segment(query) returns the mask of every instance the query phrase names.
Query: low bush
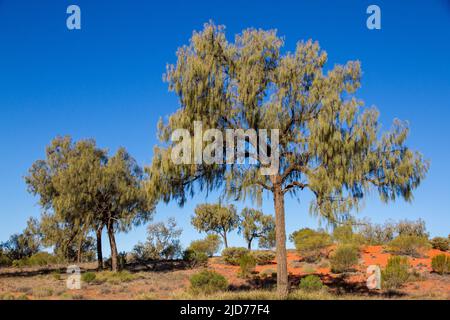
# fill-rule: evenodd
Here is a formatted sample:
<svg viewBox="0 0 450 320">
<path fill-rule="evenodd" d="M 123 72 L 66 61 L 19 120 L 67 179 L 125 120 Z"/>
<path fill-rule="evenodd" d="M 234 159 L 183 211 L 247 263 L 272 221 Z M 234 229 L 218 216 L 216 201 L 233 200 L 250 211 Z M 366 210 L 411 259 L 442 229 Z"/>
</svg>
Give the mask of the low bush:
<svg viewBox="0 0 450 320">
<path fill-rule="evenodd" d="M 27 267 L 42 266 L 46 266 L 59 263 L 58 258 L 46 252 L 40 252 L 35 254 L 30 257 L 21 259 L 19 260 L 14 260 L 12 264 L 15 267 Z"/>
<path fill-rule="evenodd" d="M 432 258 L 432 260 L 431 265 L 434 272 L 441 274 L 445 274 L 450 273 L 450 256 L 448 256 L 444 254 L 439 254 Z"/>
<path fill-rule="evenodd" d="M 240 263 L 240 258 L 245 255 L 249 253 L 249 250 L 245 248 L 235 247 L 231 247 L 226 249 L 222 251 L 222 257 L 225 263 L 232 265 L 239 265 Z"/>
<path fill-rule="evenodd" d="M 251 254 L 248 254 L 248 253 L 240 257 L 240 265 L 239 276 L 245 278 L 249 277 L 255 269 L 256 265 L 256 261 L 255 257 Z"/>
<path fill-rule="evenodd" d="M 347 244 L 360 245 L 364 244 L 366 240 L 364 238 L 361 234 L 355 233 L 351 224 L 345 224 L 335 228 L 332 235 L 334 241 L 339 244 Z"/>
<path fill-rule="evenodd" d="M 12 262 L 10 258 L 5 255 L 4 255 L 0 253 L 0 267 L 8 267 L 12 265 Z"/>
<path fill-rule="evenodd" d="M 430 245 L 428 239 L 424 237 L 413 235 L 400 235 L 397 237 L 388 244 L 388 250 L 393 253 L 399 255 L 407 255 L 415 257 L 420 257 L 424 255 L 426 251 L 430 248 Z"/>
<path fill-rule="evenodd" d="M 302 278 L 299 285 L 299 289 L 309 292 L 317 291 L 321 290 L 324 286 L 321 280 L 318 276 L 314 275 L 309 275 L 303 278 Z"/>
<path fill-rule="evenodd" d="M 320 259 L 323 255 L 323 249 L 327 248 L 332 243 L 330 235 L 325 232 L 321 231 L 317 231 L 310 229 L 306 228 L 295 232 L 291 235 L 291 241 L 293 241 L 298 252 L 301 257 L 307 262 L 314 262 Z"/>
<path fill-rule="evenodd" d="M 206 238 L 202 240 L 197 240 L 190 243 L 189 249 L 190 249 L 197 252 L 201 252 L 205 253 L 208 257 L 213 257 L 219 250 L 222 243 L 219 236 L 215 234 L 211 234 L 206 237 Z"/>
<path fill-rule="evenodd" d="M 432 246 L 433 249 L 437 249 L 443 251 L 448 251 L 450 247 L 450 240 L 446 238 L 442 237 L 434 237 L 430 242 Z"/>
<path fill-rule="evenodd" d="M 201 272 L 194 275 L 190 278 L 190 289 L 192 293 L 197 294 L 213 294 L 217 292 L 224 291 L 228 288 L 228 282 L 226 278 L 218 273 L 214 271 L 205 270 Z"/>
<path fill-rule="evenodd" d="M 336 250 L 332 254 L 330 258 L 331 270 L 335 273 L 341 273 L 350 271 L 353 266 L 358 263 L 359 254 L 358 247 L 353 245 L 347 245 L 342 245 L 338 246 Z"/>
<path fill-rule="evenodd" d="M 263 269 L 259 274 L 261 278 L 270 278 L 268 277 L 276 278 L 277 276 L 277 271 L 274 269 Z"/>
<path fill-rule="evenodd" d="M 393 256 L 388 259 L 387 265 L 384 270 L 383 269 L 381 274 L 382 278 L 382 287 L 389 290 L 396 289 L 400 287 L 409 280 L 409 265 L 407 257 Z"/>
<path fill-rule="evenodd" d="M 183 256 L 183 260 L 187 263 L 188 263 L 191 268 L 193 268 L 201 266 L 206 266 L 208 262 L 208 256 L 205 252 L 201 252 L 190 249 L 188 249 L 184 251 Z"/>
<path fill-rule="evenodd" d="M 81 280 L 84 282 L 89 284 L 95 281 L 96 279 L 96 274 L 92 272 L 87 272 L 83 274 L 82 273 Z"/>
<path fill-rule="evenodd" d="M 254 251 L 250 253 L 252 254 L 252 255 L 255 259 L 257 264 L 260 265 L 267 265 L 272 263 L 275 258 L 275 253 L 271 251 Z"/>
<path fill-rule="evenodd" d="M 129 282 L 135 280 L 136 276 L 127 271 L 113 272 L 109 271 L 106 271 L 98 273 L 97 272 L 95 282 L 100 283 L 108 282 L 109 283 L 113 284 L 117 284 L 125 282 Z"/>
</svg>

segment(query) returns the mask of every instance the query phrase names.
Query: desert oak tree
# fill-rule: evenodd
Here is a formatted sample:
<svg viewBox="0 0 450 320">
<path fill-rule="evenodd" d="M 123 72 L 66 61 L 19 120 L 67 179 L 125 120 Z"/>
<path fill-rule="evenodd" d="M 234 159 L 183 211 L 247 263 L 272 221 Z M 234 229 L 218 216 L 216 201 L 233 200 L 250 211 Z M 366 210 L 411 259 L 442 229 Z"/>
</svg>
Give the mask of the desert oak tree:
<svg viewBox="0 0 450 320">
<path fill-rule="evenodd" d="M 155 148 L 152 165 L 147 169 L 150 175 L 147 191 L 165 201 L 176 200 L 181 205 L 198 190 L 222 189 L 226 195 L 238 200 L 251 196 L 260 203 L 264 190 L 273 194 L 276 224 L 277 290 L 281 296 L 287 295 L 289 289 L 287 268 L 284 200 L 286 194 L 299 195 L 299 191 L 308 189 L 314 196 L 310 208 L 313 213 L 332 222 L 341 219 L 357 208 L 368 191 L 374 188 L 384 202 L 401 197 L 408 201 L 412 199 L 412 192 L 425 176 L 429 165 L 420 154 L 412 151 L 404 145 L 409 131 L 406 123 L 396 120 L 390 131 L 380 133 L 379 114 L 375 108 L 366 108 L 354 94 L 360 86 L 362 72 L 358 60 L 325 69 L 327 55 L 315 41 L 299 42 L 294 52 L 282 53 L 283 41 L 274 30 L 247 29 L 235 37 L 234 42 L 228 41 L 223 27 L 208 23 L 201 32 L 194 32 L 189 44 L 178 49 L 176 63 L 167 67 L 166 80 L 179 99 L 180 108 L 165 121 L 160 121 L 159 131 L 161 146 Z M 175 129 L 184 128 L 193 134 L 194 121 L 201 121 L 204 129 L 279 129 L 279 145 L 268 145 L 279 152 L 280 169 L 271 176 L 261 175 L 262 162 L 256 165 L 241 165 L 197 163 L 176 165 L 171 159 L 171 152 L 175 144 L 170 138 Z"/>
</svg>

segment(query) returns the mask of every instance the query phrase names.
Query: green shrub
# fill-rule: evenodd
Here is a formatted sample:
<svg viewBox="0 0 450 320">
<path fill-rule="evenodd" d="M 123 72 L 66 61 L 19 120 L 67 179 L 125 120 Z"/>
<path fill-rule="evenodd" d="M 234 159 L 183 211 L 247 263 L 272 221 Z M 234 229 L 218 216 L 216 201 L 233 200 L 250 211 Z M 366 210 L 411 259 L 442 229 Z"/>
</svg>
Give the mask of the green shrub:
<svg viewBox="0 0 450 320">
<path fill-rule="evenodd" d="M 314 262 L 320 259 L 323 255 L 323 249 L 327 248 L 332 243 L 331 238 L 326 232 L 318 231 L 306 228 L 295 232 L 291 235 L 291 241 L 293 241 L 298 252 L 303 259 L 308 262 Z"/>
<path fill-rule="evenodd" d="M 200 252 L 190 249 L 188 249 L 184 251 L 183 256 L 183 260 L 188 263 L 191 268 L 194 268 L 200 266 L 206 266 L 208 262 L 208 255 L 204 252 Z"/>
<path fill-rule="evenodd" d="M 388 244 L 388 248 L 392 253 L 400 255 L 407 255 L 415 257 L 419 257 L 423 255 L 430 247 L 428 239 L 424 237 L 413 235 L 400 235 L 397 237 Z"/>
<path fill-rule="evenodd" d="M 357 264 L 359 256 L 359 252 L 357 247 L 353 245 L 340 245 L 333 253 L 330 258 L 331 270 L 335 273 L 341 273 L 345 272 L 350 271 L 353 266 Z"/>
<path fill-rule="evenodd" d="M 450 240 L 446 238 L 442 237 L 434 237 L 430 242 L 433 248 L 433 249 L 437 249 L 443 251 L 448 251 L 450 246 Z"/>
<path fill-rule="evenodd" d="M 264 265 L 271 264 L 272 262 L 275 258 L 275 253 L 271 251 L 255 251 L 251 252 L 252 255 L 255 259 L 257 264 L 260 265 Z"/>
<path fill-rule="evenodd" d="M 190 278 L 190 287 L 191 291 L 195 294 L 201 294 L 199 293 L 208 294 L 212 294 L 218 292 L 227 290 L 228 284 L 227 280 L 225 277 L 214 271 L 205 270 L 201 272 L 194 275 Z"/>
<path fill-rule="evenodd" d="M 345 224 L 335 228 L 333 232 L 333 239 L 336 243 L 341 244 L 346 244 L 361 245 L 365 243 L 365 240 L 363 236 L 357 233 L 354 233 L 353 228 L 351 224 Z"/>
<path fill-rule="evenodd" d="M 119 284 L 124 282 L 128 282 L 132 281 L 136 279 L 136 276 L 127 271 L 113 272 L 109 271 L 105 271 L 96 274 L 96 278 L 95 282 L 102 283 L 107 282 L 113 284 Z"/>
<path fill-rule="evenodd" d="M 432 266 L 433 271 L 437 273 L 442 274 L 450 273 L 450 256 L 448 256 L 444 254 L 439 254 L 432 258 L 431 266 Z"/>
<path fill-rule="evenodd" d="M 233 247 L 232 247 L 225 249 L 222 253 L 222 257 L 225 263 L 232 265 L 239 265 L 240 263 L 240 258 L 244 255 L 248 254 L 249 250 L 245 248 Z"/>
<path fill-rule="evenodd" d="M 256 266 L 256 261 L 255 257 L 251 254 L 248 254 L 248 253 L 240 257 L 240 265 L 239 276 L 246 278 L 250 276 L 254 270 Z"/>
<path fill-rule="evenodd" d="M 299 286 L 300 289 L 310 292 L 316 291 L 320 291 L 324 286 L 321 280 L 318 276 L 314 275 L 309 275 L 301 279 Z"/>
<path fill-rule="evenodd" d="M 12 265 L 12 262 L 10 258 L 5 255 L 0 253 L 0 267 L 8 267 Z"/>
<path fill-rule="evenodd" d="M 35 254 L 28 258 L 24 258 L 19 260 L 14 260 L 12 264 L 15 267 L 27 267 L 42 266 L 46 266 L 59 263 L 58 258 L 46 252 L 40 252 Z"/>
<path fill-rule="evenodd" d="M 409 265 L 407 257 L 393 256 L 388 259 L 387 265 L 381 274 L 382 276 L 382 287 L 389 290 L 398 288 L 408 281 L 409 277 Z"/>
<path fill-rule="evenodd" d="M 219 250 L 222 243 L 219 236 L 215 234 L 211 234 L 206 237 L 206 238 L 202 240 L 198 240 L 191 242 L 191 243 L 188 249 L 190 249 L 197 252 L 201 252 L 205 253 L 208 257 L 213 257 Z"/>
<path fill-rule="evenodd" d="M 92 272 L 87 272 L 83 274 L 82 273 L 81 280 L 84 282 L 89 284 L 95 281 L 96 279 L 96 274 Z"/>
</svg>

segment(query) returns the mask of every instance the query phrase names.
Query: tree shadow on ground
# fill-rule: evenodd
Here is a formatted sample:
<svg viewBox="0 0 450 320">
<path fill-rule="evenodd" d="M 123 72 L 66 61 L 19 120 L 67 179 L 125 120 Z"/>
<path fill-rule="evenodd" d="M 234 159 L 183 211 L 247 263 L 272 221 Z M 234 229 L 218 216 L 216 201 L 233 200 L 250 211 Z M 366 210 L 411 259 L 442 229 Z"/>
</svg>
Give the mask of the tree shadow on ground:
<svg viewBox="0 0 450 320">
<path fill-rule="evenodd" d="M 405 296 L 407 294 L 397 291 L 381 291 L 368 289 L 365 282 L 356 282 L 348 281 L 348 277 L 344 275 L 335 276 L 319 274 L 314 274 L 319 277 L 324 284 L 328 287 L 329 292 L 338 296 L 349 294 L 383 299 L 384 298 L 400 298 Z M 233 285 L 228 288 L 232 291 L 243 291 L 267 289 L 275 289 L 276 285 L 276 277 L 265 277 L 263 278 L 256 276 L 253 278 L 247 280 L 245 284 L 237 285 Z M 289 280 L 291 288 L 298 288 L 299 285 L 302 278 L 306 277 L 308 275 L 290 275 Z"/>
</svg>

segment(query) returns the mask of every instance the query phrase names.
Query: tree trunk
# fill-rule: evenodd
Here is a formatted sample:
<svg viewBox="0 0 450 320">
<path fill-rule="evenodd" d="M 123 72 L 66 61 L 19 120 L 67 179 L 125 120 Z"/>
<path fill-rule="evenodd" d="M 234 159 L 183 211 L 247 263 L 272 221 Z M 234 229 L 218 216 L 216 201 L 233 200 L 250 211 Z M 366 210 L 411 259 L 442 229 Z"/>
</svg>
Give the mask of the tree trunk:
<svg viewBox="0 0 450 320">
<path fill-rule="evenodd" d="M 114 222 L 110 221 L 107 228 L 111 250 L 111 263 L 112 271 L 115 272 L 119 271 L 118 264 L 118 254 L 116 242 L 114 232 L 114 228 L 113 223 Z"/>
<path fill-rule="evenodd" d="M 77 253 L 77 263 L 80 264 L 82 259 L 82 249 L 83 239 L 81 238 L 78 244 Z"/>
<path fill-rule="evenodd" d="M 227 234 L 224 230 L 223 237 L 225 249 L 229 248 L 228 247 L 227 236 Z"/>
<path fill-rule="evenodd" d="M 97 259 L 98 265 L 97 267 L 98 271 L 104 270 L 103 269 L 103 265 L 102 246 L 102 235 L 103 225 L 96 230 L 96 234 L 97 242 L 96 240 L 97 250 Z"/>
<path fill-rule="evenodd" d="M 274 186 L 274 199 L 276 230 L 276 249 L 277 271 L 277 291 L 278 295 L 282 298 L 286 298 L 289 292 L 289 285 L 287 265 L 286 237 L 285 224 L 284 194 L 281 187 L 281 183 L 278 181 Z"/>
<path fill-rule="evenodd" d="M 248 240 L 248 250 L 251 251 L 252 249 L 252 240 Z"/>
</svg>

